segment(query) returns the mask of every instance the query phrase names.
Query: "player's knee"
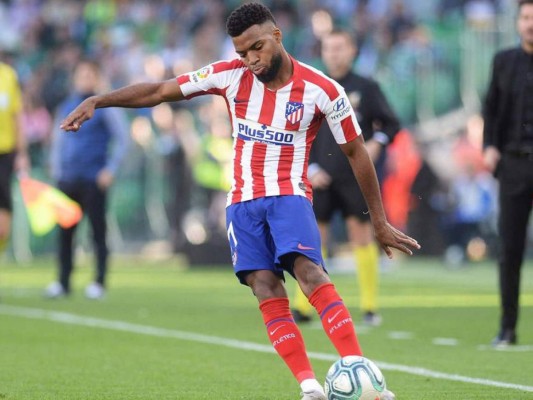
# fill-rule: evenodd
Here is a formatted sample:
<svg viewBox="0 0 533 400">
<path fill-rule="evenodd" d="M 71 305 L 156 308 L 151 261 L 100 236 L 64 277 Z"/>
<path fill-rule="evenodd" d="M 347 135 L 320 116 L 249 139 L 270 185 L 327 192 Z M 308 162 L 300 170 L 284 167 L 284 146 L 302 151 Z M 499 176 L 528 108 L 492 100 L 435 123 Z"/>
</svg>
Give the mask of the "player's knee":
<svg viewBox="0 0 533 400">
<path fill-rule="evenodd" d="M 279 277 L 268 271 L 257 271 L 246 276 L 246 282 L 250 287 L 257 298 L 261 301 L 271 298 L 286 297 L 287 295 L 285 288 Z"/>
<path fill-rule="evenodd" d="M 303 259 L 295 263 L 294 269 L 295 275 L 302 290 L 307 297 L 319 286 L 330 281 L 329 277 L 322 267 L 312 262 L 311 260 L 302 258 Z"/>
</svg>

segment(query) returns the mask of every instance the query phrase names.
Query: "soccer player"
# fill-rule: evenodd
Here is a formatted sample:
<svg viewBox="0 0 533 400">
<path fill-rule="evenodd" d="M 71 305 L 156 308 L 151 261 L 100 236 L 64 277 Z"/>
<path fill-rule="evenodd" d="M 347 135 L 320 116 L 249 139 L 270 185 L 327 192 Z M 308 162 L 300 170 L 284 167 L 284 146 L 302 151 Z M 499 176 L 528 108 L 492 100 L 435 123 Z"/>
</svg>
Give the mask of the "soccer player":
<svg viewBox="0 0 533 400">
<path fill-rule="evenodd" d="M 365 200 L 358 186 L 349 163 L 342 154 L 326 123 L 320 129 L 310 155 L 309 178 L 313 186 L 313 206 L 322 240 L 324 259 L 329 235 L 329 224 L 335 212 L 340 211 L 345 221 L 348 239 L 352 249 L 357 267 L 360 299 L 360 308 L 363 314 L 363 322 L 372 326 L 381 324 L 381 317 L 378 313 L 379 247 L 375 240 Z M 385 148 L 394 138 L 400 128 L 400 124 L 377 83 L 372 80 L 354 73 L 352 69 L 357 52 L 356 44 L 349 32 L 338 28 L 323 37 L 321 49 L 322 56 L 328 75 L 342 85 L 361 125 L 366 148 L 376 168 L 378 179 L 384 176 Z M 303 293 L 296 287 L 293 312 L 295 320 L 304 322 L 311 319 L 312 307 Z"/>
<path fill-rule="evenodd" d="M 257 298 L 270 341 L 301 386 L 303 400 L 325 399 L 322 385 L 317 381 L 306 352 L 302 336 L 291 315 L 284 279 L 285 271 L 295 278 L 321 318 L 324 329 L 340 356 L 362 355 L 350 313 L 329 278 L 322 260 L 320 238 L 311 204 L 312 190 L 307 174 L 308 157 L 313 140 L 322 121 L 327 121 L 335 138 L 348 158 L 367 201 L 377 239 L 385 252 L 392 257 L 391 247 L 412 255 L 411 248 L 420 248 L 416 241 L 391 226 L 385 218 L 374 168 L 366 150 L 354 112 L 341 86 L 318 71 L 292 58 L 282 46 L 282 34 L 268 8 L 258 3 L 246 3 L 234 10 L 227 19 L 226 27 L 239 59 L 215 62 L 197 71 L 181 75 L 174 79 L 158 83 L 140 83 L 86 99 L 62 122 L 61 127 L 68 131 L 77 131 L 93 114 L 97 107 L 146 107 L 208 94 L 224 96 L 230 114 L 234 141 L 233 183 L 228 195 L 226 214 L 226 225 L 235 273 L 242 284 L 249 286 Z M 393 394 L 387 391 L 383 399 L 394 399 Z"/>
<path fill-rule="evenodd" d="M 20 123 L 22 108 L 22 102 L 20 88 L 17 75 L 14 69 L 7 64 L 0 62 L 0 254 L 6 246 L 10 235 L 12 215 L 11 181 L 14 170 L 21 173 L 27 173 L 30 166 L 25 137 L 21 128 Z"/>
</svg>

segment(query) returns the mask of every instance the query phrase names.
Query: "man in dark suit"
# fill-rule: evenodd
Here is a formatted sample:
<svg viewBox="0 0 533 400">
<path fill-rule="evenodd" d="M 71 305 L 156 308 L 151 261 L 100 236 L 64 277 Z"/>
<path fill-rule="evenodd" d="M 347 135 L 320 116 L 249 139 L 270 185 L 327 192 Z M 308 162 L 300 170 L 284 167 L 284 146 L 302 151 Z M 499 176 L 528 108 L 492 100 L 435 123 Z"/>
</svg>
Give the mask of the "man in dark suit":
<svg viewBox="0 0 533 400">
<path fill-rule="evenodd" d="M 521 40 L 521 45 L 515 48 L 504 50 L 496 54 L 493 61 L 492 76 L 483 108 L 484 126 L 484 160 L 487 167 L 494 173 L 500 184 L 500 202 L 499 233 L 501 244 L 499 260 L 499 281 L 502 312 L 499 331 L 492 344 L 496 346 L 504 346 L 517 343 L 516 329 L 518 318 L 519 302 L 520 274 L 524 256 L 528 222 L 533 198 L 533 0 L 520 0 L 518 4 L 518 14 L 517 27 Z"/>
</svg>

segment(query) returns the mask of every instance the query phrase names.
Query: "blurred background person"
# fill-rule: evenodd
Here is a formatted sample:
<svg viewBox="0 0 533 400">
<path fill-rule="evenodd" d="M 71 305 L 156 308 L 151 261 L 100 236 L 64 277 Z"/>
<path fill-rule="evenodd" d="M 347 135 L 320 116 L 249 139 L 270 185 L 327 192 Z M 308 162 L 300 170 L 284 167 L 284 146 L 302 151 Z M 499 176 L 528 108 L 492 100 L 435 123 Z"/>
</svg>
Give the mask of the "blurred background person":
<svg viewBox="0 0 533 400">
<path fill-rule="evenodd" d="M 127 151 L 129 136 L 127 120 L 123 110 L 112 108 L 97 110 L 92 118 L 76 134 L 66 134 L 59 129 L 59 122 L 69 114 L 78 103 L 102 90 L 103 82 L 98 64 L 88 60 L 83 60 L 76 66 L 73 77 L 73 93 L 59 106 L 54 127 L 51 155 L 52 176 L 56 180 L 58 188 L 78 203 L 89 220 L 92 230 L 92 237 L 96 259 L 96 272 L 94 282 L 87 286 L 85 292 L 87 298 L 98 299 L 104 296 L 108 259 L 106 212 L 106 203 L 108 191 L 113 183 L 119 166 Z M 70 293 L 71 289 L 70 279 L 73 268 L 73 238 L 77 226 L 67 229 L 59 228 L 58 265 L 58 281 L 50 284 L 45 291 L 45 296 L 51 298 L 61 297 Z"/>
<path fill-rule="evenodd" d="M 336 212 L 341 212 L 346 225 L 347 236 L 355 258 L 359 285 L 360 305 L 364 322 L 370 325 L 378 325 L 382 322 L 378 310 L 378 284 L 380 251 L 376 242 L 366 203 L 354 177 L 350 166 L 338 147 L 331 132 L 326 124 L 322 124 L 312 149 L 310 157 L 309 178 L 313 186 L 313 207 L 318 223 L 322 241 L 323 253 L 327 255 L 327 248 L 330 241 L 330 222 Z M 347 30 L 334 29 L 322 38 L 322 59 L 328 74 L 343 86 L 360 123 L 368 152 L 375 165 L 378 178 L 382 180 L 384 173 L 385 153 L 384 148 L 392 141 L 399 130 L 400 124 L 377 83 L 353 72 L 353 67 L 357 51 L 355 40 Z M 311 311 L 305 296 L 297 289 L 293 314 L 297 320 L 304 321 L 310 319 Z"/>
<path fill-rule="evenodd" d="M 0 253 L 2 253 L 8 242 L 11 229 L 12 211 L 11 185 L 12 175 L 14 170 L 20 173 L 27 173 L 30 165 L 27 151 L 26 142 L 21 125 L 22 103 L 22 97 L 17 74 L 13 68 L 0 60 Z"/>
<path fill-rule="evenodd" d="M 499 331 L 491 344 L 498 346 L 504 346 L 517 343 L 516 329 L 518 321 L 521 268 L 523 263 L 529 218 L 531 210 L 533 194 L 533 0 L 519 0 L 517 29 L 521 39 L 520 46 L 498 52 L 493 59 L 492 75 L 484 105 L 484 160 L 486 165 L 495 175 L 499 182 L 499 235 L 500 239 L 499 276 L 501 315 Z"/>
</svg>

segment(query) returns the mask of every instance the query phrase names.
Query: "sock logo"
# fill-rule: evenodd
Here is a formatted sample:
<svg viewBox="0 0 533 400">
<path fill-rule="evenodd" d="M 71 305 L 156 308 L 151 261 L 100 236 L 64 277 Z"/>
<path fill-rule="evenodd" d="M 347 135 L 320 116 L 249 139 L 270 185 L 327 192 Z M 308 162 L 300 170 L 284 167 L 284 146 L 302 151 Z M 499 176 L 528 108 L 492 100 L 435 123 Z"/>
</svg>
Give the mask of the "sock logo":
<svg viewBox="0 0 533 400">
<path fill-rule="evenodd" d="M 275 347 L 285 341 L 291 339 L 295 339 L 296 337 L 297 336 L 293 333 L 289 333 L 272 342 L 273 347 Z"/>
<path fill-rule="evenodd" d="M 331 327 L 330 331 L 329 329 L 329 334 L 333 334 L 333 332 L 339 329 L 345 325 L 351 323 L 353 319 L 349 318 L 344 318 L 346 319 L 342 320 L 335 325 Z"/>
<path fill-rule="evenodd" d="M 329 324 L 330 323 L 343 311 L 341 310 L 337 311 L 330 319 L 329 316 L 327 320 Z"/>
<path fill-rule="evenodd" d="M 277 327 L 273 330 L 269 332 L 271 336 L 275 334 L 275 332 L 284 326 L 286 325 L 284 324 L 282 325 L 281 325 Z"/>
</svg>

